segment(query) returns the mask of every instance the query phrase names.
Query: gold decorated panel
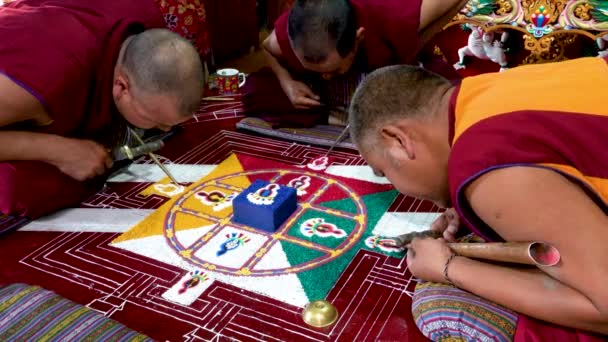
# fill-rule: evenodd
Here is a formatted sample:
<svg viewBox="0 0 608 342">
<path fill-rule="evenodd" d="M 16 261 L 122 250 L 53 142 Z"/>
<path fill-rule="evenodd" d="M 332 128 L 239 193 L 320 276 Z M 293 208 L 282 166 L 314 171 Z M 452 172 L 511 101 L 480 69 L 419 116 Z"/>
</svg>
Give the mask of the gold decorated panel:
<svg viewBox="0 0 608 342">
<path fill-rule="evenodd" d="M 485 32 L 511 32 L 516 31 L 521 37 L 522 45 L 530 53 L 521 64 L 550 62 L 567 59 L 566 52 L 576 39 L 580 39 L 592 47 L 593 53 L 604 57 L 608 52 L 608 0 L 471 0 L 453 19 L 445 28 L 454 25 L 462 25 L 466 27 L 481 29 Z"/>
</svg>

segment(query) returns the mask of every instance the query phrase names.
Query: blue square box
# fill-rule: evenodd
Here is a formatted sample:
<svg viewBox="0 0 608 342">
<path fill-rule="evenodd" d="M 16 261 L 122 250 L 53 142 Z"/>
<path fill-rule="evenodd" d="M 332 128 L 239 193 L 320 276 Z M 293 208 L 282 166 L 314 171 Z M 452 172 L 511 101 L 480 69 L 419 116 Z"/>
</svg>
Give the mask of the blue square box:
<svg viewBox="0 0 608 342">
<path fill-rule="evenodd" d="M 269 232 L 274 233 L 281 225 L 297 208 L 297 193 L 295 189 L 290 187 L 260 180 L 256 180 L 233 200 L 233 221 L 242 224 Z"/>
</svg>

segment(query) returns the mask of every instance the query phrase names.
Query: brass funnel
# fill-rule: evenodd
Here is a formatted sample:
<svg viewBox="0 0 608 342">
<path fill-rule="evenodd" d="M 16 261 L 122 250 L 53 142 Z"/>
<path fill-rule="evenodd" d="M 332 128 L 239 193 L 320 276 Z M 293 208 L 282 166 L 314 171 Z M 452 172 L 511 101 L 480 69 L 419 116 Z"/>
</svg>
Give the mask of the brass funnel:
<svg viewBox="0 0 608 342">
<path fill-rule="evenodd" d="M 338 315 L 337 309 L 332 304 L 327 301 L 323 300 L 318 300 L 309 303 L 305 306 L 302 313 L 302 317 L 305 323 L 311 326 L 319 328 L 326 327 L 331 325 L 337 321 Z"/>
</svg>

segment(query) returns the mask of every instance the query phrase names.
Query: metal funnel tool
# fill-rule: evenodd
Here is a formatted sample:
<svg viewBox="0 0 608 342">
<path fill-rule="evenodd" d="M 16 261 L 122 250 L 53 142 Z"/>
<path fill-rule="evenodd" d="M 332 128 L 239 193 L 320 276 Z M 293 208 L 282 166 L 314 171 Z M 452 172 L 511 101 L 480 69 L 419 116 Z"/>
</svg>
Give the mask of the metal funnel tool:
<svg viewBox="0 0 608 342">
<path fill-rule="evenodd" d="M 158 159 L 152 152 L 148 152 L 147 154 L 153 161 L 169 178 L 175 185 L 180 185 L 170 172 Z M 131 132 L 140 145 L 140 147 L 142 147 L 146 145 L 146 144 L 133 129 L 129 128 Z"/>
<path fill-rule="evenodd" d="M 462 256 L 495 261 L 549 267 L 558 264 L 561 258 L 559 251 L 554 246 L 541 242 L 534 241 L 530 242 L 521 242 L 457 243 L 448 243 L 447 245 L 456 253 Z M 404 247 L 408 244 L 415 238 L 439 238 L 443 234 L 430 230 L 414 232 L 391 238 L 394 242 L 395 246 L 400 246 Z"/>
<path fill-rule="evenodd" d="M 326 158 L 337 146 L 337 145 L 343 141 L 349 131 L 349 130 L 350 124 L 346 125 L 341 133 L 334 142 L 324 155 Z"/>
<path fill-rule="evenodd" d="M 503 243 L 448 243 L 448 246 L 456 253 L 466 257 L 512 263 L 549 267 L 558 264 L 560 260 L 560 254 L 555 247 L 545 243 L 539 242 L 505 242 Z"/>
<path fill-rule="evenodd" d="M 150 142 L 134 147 L 126 145 L 121 146 L 112 150 L 112 156 L 114 161 L 119 161 L 127 159 L 132 160 L 138 157 L 158 150 L 162 148 L 164 144 L 163 144 L 162 140 L 158 140 Z"/>
</svg>

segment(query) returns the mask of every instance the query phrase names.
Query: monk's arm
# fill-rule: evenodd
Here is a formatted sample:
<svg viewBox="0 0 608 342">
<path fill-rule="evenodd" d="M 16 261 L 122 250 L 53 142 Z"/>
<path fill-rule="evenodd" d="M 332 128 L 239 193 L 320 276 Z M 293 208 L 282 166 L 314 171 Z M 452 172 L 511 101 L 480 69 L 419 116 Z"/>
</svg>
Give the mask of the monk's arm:
<svg viewBox="0 0 608 342">
<path fill-rule="evenodd" d="M 421 6 L 420 23 L 419 30 L 421 45 L 423 46 L 437 34 L 441 32 L 443 29 L 466 4 L 467 4 L 468 0 L 423 0 Z"/>
<path fill-rule="evenodd" d="M 0 146 L 3 146 L 0 150 L 0 161 L 21 160 L 34 160 L 41 161 L 53 164 L 59 159 L 58 152 L 61 148 L 61 142 L 65 139 L 59 136 L 48 134 L 23 131 L 4 131 L 0 130 Z"/>
<path fill-rule="evenodd" d="M 20 86 L 4 75 L 0 75 L 0 147 L 0 161 L 13 160 L 38 160 L 48 162 L 54 161 L 58 148 L 63 138 L 54 135 L 22 131 L 13 131 L 5 127 L 20 123 L 42 124 L 47 123 L 50 119 L 39 101 L 31 94 Z"/>
<path fill-rule="evenodd" d="M 478 179 L 467 189 L 466 196 L 477 215 L 507 241 L 544 241 L 556 247 L 562 256 L 559 265 L 533 270 L 526 270 L 497 266 L 461 257 L 455 258 L 448 268 L 448 274 L 456 286 L 526 315 L 561 325 L 608 334 L 608 292 L 604 289 L 608 281 L 608 219 L 596 204 L 576 185 L 554 171 L 530 167 L 510 167 L 489 172 Z"/>
<path fill-rule="evenodd" d="M 560 325 L 608 334 L 608 319 L 582 293 L 557 281 L 546 274 L 541 272 L 533 272 L 498 266 L 462 257 L 456 257 L 449 265 L 449 277 L 458 287 L 486 299 L 523 314 Z M 580 281 L 587 281 L 583 277 Z"/>
<path fill-rule="evenodd" d="M 270 67 L 273 71 L 279 80 L 281 84 L 293 80 L 292 76 L 286 68 L 281 65 L 280 60 L 282 58 L 282 54 L 274 29 L 271 34 L 264 40 L 263 44 L 263 49 L 265 57 L 268 62 Z"/>
</svg>

